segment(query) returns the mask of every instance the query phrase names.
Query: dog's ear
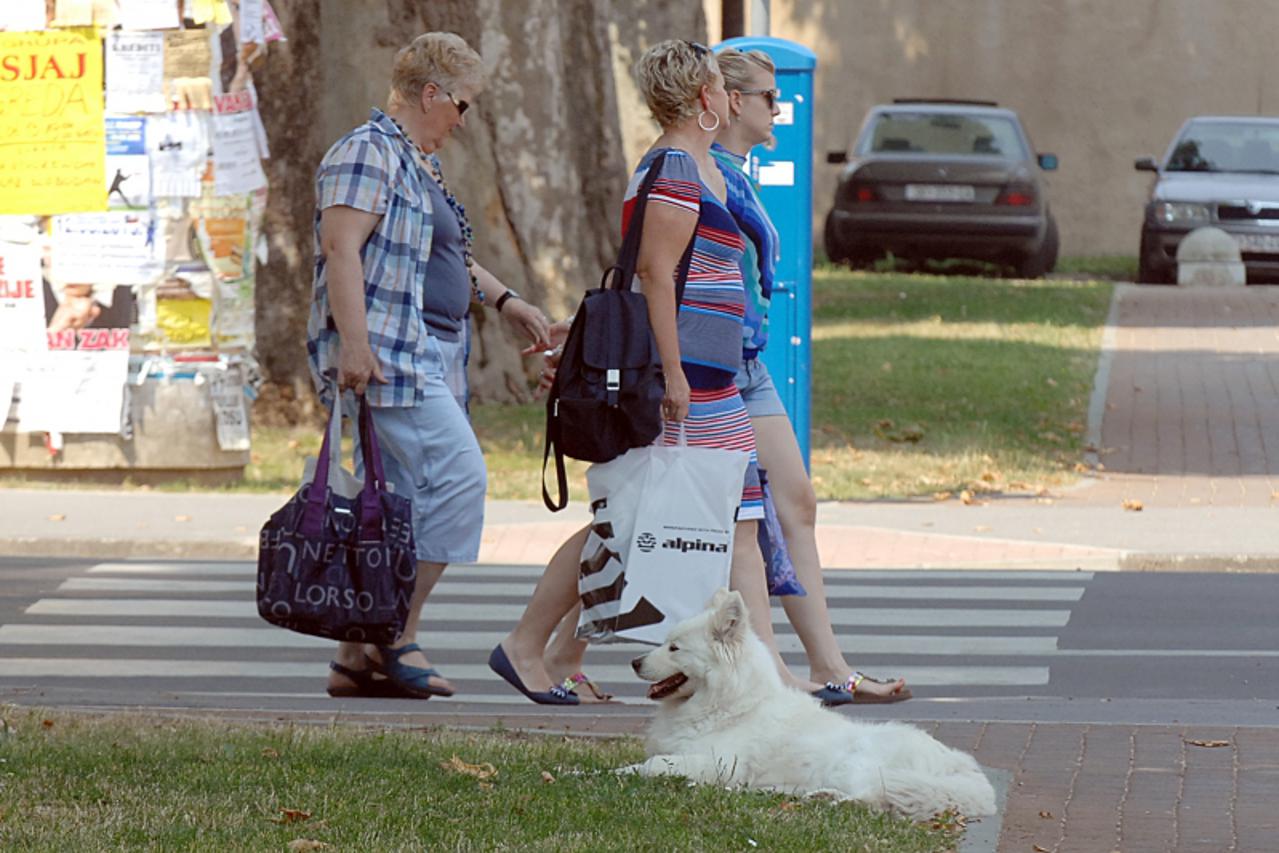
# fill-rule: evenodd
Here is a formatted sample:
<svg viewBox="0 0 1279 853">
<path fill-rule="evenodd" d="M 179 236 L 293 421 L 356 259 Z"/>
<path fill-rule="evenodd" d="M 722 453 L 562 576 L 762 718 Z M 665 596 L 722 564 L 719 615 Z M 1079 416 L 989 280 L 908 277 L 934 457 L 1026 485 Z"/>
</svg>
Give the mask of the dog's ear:
<svg viewBox="0 0 1279 853">
<path fill-rule="evenodd" d="M 722 590 L 717 592 L 713 600 L 714 606 L 709 628 L 712 639 L 716 642 L 728 646 L 735 646 L 743 639 L 747 624 L 747 608 L 739 592 Z"/>
<path fill-rule="evenodd" d="M 724 587 L 720 587 L 715 591 L 710 599 L 706 604 L 705 609 L 712 610 L 717 610 L 721 605 L 725 599 L 729 597 L 730 591 Z"/>
</svg>

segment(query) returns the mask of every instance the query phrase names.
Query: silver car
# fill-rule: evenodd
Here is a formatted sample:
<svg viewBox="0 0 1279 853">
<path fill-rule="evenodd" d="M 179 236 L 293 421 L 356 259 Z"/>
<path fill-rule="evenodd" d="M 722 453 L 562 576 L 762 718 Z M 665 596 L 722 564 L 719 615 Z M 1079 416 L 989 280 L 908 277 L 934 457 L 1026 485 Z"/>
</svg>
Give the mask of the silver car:
<svg viewBox="0 0 1279 853">
<path fill-rule="evenodd" d="M 1176 280 L 1176 250 L 1183 236 L 1198 227 L 1213 226 L 1230 233 L 1238 243 L 1250 282 L 1279 280 L 1279 118 L 1204 116 L 1189 119 L 1178 132 L 1160 164 L 1148 156 L 1135 160 L 1136 170 L 1155 172 L 1156 177 L 1146 206 L 1140 240 L 1138 281 L 1150 283 L 1169 283 Z"/>
</svg>

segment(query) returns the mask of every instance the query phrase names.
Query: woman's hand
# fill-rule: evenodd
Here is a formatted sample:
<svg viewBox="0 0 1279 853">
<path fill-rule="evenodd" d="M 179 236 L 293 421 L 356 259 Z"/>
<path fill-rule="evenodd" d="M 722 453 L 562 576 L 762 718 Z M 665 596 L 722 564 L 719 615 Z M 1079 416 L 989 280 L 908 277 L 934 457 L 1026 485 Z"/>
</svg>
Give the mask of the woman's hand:
<svg viewBox="0 0 1279 853">
<path fill-rule="evenodd" d="M 673 371 L 668 371 L 665 376 L 666 384 L 666 389 L 662 404 L 662 413 L 664 418 L 679 423 L 683 422 L 688 415 L 691 394 L 689 385 L 682 369 L 677 368 Z"/>
<path fill-rule="evenodd" d="M 511 298 L 504 303 L 501 313 L 532 342 L 532 349 L 549 349 L 552 345 L 550 335 L 550 324 L 540 309 L 519 298 Z"/>
<path fill-rule="evenodd" d="M 338 391 L 350 389 L 361 397 L 370 383 L 375 381 L 382 385 L 387 383 L 377 359 L 367 344 L 363 346 L 341 346 L 339 357 Z"/>
<path fill-rule="evenodd" d="M 566 339 L 573 318 L 569 318 L 550 324 L 548 328 L 548 338 L 546 342 L 541 341 L 535 342 L 524 348 L 520 353 L 525 356 L 534 355 L 540 353 L 546 353 L 549 348 L 554 350 L 556 355 L 556 363 L 558 363 L 558 356 Z"/>
</svg>

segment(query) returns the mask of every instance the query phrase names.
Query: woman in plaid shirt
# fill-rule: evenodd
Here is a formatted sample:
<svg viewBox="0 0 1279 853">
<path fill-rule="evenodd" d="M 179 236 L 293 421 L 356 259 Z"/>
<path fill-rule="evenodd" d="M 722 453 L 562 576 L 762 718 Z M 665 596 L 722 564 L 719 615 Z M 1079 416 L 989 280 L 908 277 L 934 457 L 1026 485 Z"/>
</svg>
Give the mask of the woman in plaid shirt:
<svg viewBox="0 0 1279 853">
<path fill-rule="evenodd" d="M 372 109 L 369 120 L 340 139 L 323 158 L 316 177 L 315 274 L 307 344 L 313 378 L 324 402 L 333 402 L 334 386 L 368 398 L 389 480 L 397 494 L 412 497 L 418 566 L 417 582 L 404 635 L 389 647 L 342 643 L 331 666 L 327 691 L 333 696 L 403 695 L 421 698 L 452 695 L 453 687 L 431 667 L 415 639 L 423 604 L 448 563 L 477 560 L 483 516 L 487 469 L 465 411 L 465 322 L 472 298 L 490 303 L 539 348 L 550 346 L 546 317 L 475 262 L 471 254 L 472 235 L 464 208 L 447 188 L 435 153 L 464 122 L 464 114 L 483 84 L 481 57 L 459 37 L 450 33 L 426 33 L 396 54 L 387 110 Z"/>
</svg>

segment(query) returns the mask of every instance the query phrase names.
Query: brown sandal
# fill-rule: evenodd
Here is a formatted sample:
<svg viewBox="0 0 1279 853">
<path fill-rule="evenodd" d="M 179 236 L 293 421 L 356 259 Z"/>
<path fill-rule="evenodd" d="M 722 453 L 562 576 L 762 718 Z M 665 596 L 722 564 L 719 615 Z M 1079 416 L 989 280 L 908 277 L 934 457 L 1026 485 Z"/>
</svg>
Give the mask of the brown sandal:
<svg viewBox="0 0 1279 853">
<path fill-rule="evenodd" d="M 596 701 L 600 703 L 610 702 L 614 700 L 613 694 L 604 692 L 598 685 L 582 672 L 577 672 L 565 678 L 561 685 L 563 690 L 576 695 L 578 687 L 583 686 L 590 690 Z"/>
</svg>

